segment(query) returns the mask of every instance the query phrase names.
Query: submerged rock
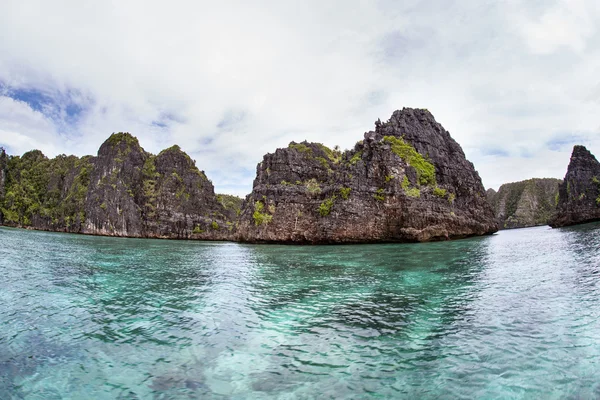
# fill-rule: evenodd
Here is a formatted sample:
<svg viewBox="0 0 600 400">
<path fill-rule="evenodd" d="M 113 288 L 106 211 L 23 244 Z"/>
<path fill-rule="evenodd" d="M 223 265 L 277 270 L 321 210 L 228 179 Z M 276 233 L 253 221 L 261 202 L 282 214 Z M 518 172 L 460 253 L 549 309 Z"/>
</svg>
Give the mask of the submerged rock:
<svg viewBox="0 0 600 400">
<path fill-rule="evenodd" d="M 252 193 L 247 197 L 238 222 L 237 239 L 250 242 L 334 243 L 355 242 L 426 241 L 490 234 L 499 230 L 480 178 L 472 163 L 467 160 L 460 146 L 427 110 L 406 109 L 394 112 L 388 122 L 377 121 L 375 131 L 365 133 L 364 140 L 356 144 L 354 149 L 343 153 L 316 143 L 292 143 L 287 147 L 266 155 L 258 167 Z"/>
<path fill-rule="evenodd" d="M 549 223 L 553 228 L 600 220 L 600 164 L 594 156 L 583 146 L 574 146 L 569 165 L 563 182 L 559 188 L 559 195 L 556 215 L 551 219 Z"/>
<path fill-rule="evenodd" d="M 500 229 L 507 229 L 546 225 L 555 212 L 557 201 L 558 203 L 558 186 L 562 182 L 558 179 L 547 178 L 541 179 L 536 178 L 523 181 L 505 184 L 501 186 L 497 193 L 492 189 L 488 189 L 487 194 L 488 199 L 494 210 L 495 215 L 498 221 Z"/>
</svg>

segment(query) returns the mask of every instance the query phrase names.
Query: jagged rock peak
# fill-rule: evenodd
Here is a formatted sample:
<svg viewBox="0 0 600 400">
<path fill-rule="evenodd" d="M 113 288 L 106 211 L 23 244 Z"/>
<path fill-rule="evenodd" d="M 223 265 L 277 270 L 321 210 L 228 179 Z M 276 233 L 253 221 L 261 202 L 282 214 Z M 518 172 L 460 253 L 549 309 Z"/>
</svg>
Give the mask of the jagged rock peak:
<svg viewBox="0 0 600 400">
<path fill-rule="evenodd" d="M 113 133 L 100 147 L 98 152 L 98 156 L 110 155 L 114 153 L 115 151 L 120 152 L 126 152 L 134 149 L 140 152 L 144 151 L 140 145 L 138 139 L 134 136 L 127 132 L 119 132 L 117 133 Z"/>
<path fill-rule="evenodd" d="M 162 162 L 158 160 L 166 160 L 170 168 L 188 168 L 194 171 L 203 178 L 207 179 L 204 171 L 200 171 L 196 166 L 196 161 L 194 160 L 176 144 L 161 151 L 156 157 L 159 164 L 163 163 L 164 165 L 165 161 Z"/>
<path fill-rule="evenodd" d="M 585 146 L 581 145 L 575 145 L 571 156 L 569 165 L 568 169 L 576 169 L 582 167 L 592 166 L 594 169 L 599 163 L 596 158 Z"/>
<path fill-rule="evenodd" d="M 563 183 L 559 186 L 559 198 L 556 213 L 549 224 L 553 227 L 559 227 L 600 220 L 600 164 L 594 155 L 585 147 L 580 145 L 574 147 Z"/>
<path fill-rule="evenodd" d="M 114 133 L 104 142 L 113 146 L 118 145 L 122 143 L 129 145 L 139 146 L 139 142 L 137 138 L 128 132 L 117 132 L 119 133 Z"/>
</svg>

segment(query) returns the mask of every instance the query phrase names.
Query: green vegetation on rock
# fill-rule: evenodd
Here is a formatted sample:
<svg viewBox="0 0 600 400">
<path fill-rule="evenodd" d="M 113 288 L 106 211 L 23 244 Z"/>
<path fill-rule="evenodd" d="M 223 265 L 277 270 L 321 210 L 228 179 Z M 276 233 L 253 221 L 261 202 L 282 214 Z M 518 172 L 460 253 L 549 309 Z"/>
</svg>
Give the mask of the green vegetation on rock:
<svg viewBox="0 0 600 400">
<path fill-rule="evenodd" d="M 38 149 L 25 153 L 22 157 L 16 156 L 8 158 L 5 186 L 5 195 L 0 201 L 0 208 L 6 222 L 19 226 L 31 226 L 35 217 L 39 219 L 38 224 L 43 224 L 49 226 L 63 226 L 82 225 L 85 219 L 84 205 L 90 180 L 91 165 L 89 157 L 78 158 L 74 156 L 60 155 L 53 159 L 48 159 Z"/>
<path fill-rule="evenodd" d="M 191 195 L 187 192 L 186 187 L 182 184 L 184 183 L 180 182 L 181 184 L 180 188 L 177 191 L 175 195 L 177 199 L 181 199 L 183 197 L 187 201 L 190 199 Z"/>
<path fill-rule="evenodd" d="M 350 164 L 353 165 L 354 165 L 360 161 L 361 161 L 362 157 L 362 151 L 358 151 L 353 155 L 349 161 Z"/>
<path fill-rule="evenodd" d="M 138 139 L 134 136 L 127 132 L 117 132 L 119 133 L 114 133 L 109 137 L 107 141 L 110 145 L 115 146 L 124 143 L 128 146 L 139 146 Z"/>
<path fill-rule="evenodd" d="M 340 162 L 342 156 L 341 152 L 337 149 L 337 145 L 335 150 L 333 150 L 324 145 L 319 143 L 318 145 L 321 149 L 334 164 L 336 164 Z"/>
<path fill-rule="evenodd" d="M 243 199 L 237 196 L 225 194 L 216 194 L 217 200 L 226 210 L 230 211 L 234 211 L 236 215 L 240 215 L 241 211 L 241 207 L 243 202 Z"/>
<path fill-rule="evenodd" d="M 408 177 L 406 176 L 405 175 L 401 184 L 402 189 L 406 190 L 410 187 L 410 183 Z"/>
<path fill-rule="evenodd" d="M 331 170 L 331 168 L 329 164 L 329 161 L 323 157 L 316 157 L 315 160 L 319 162 L 323 167 L 329 170 Z"/>
<path fill-rule="evenodd" d="M 319 184 L 315 178 L 310 178 L 312 179 L 305 181 L 305 185 L 309 193 L 313 194 L 317 194 L 321 192 L 321 189 Z"/>
<path fill-rule="evenodd" d="M 407 196 L 415 198 L 420 198 L 420 189 L 417 187 L 410 187 L 410 182 L 407 176 L 405 175 L 401 184 L 401 186 Z M 435 195 L 435 191 L 434 189 L 434 193 Z"/>
<path fill-rule="evenodd" d="M 415 198 L 420 198 L 420 189 L 416 188 L 418 187 L 412 187 L 414 188 L 405 189 L 405 192 L 407 196 Z"/>
<path fill-rule="evenodd" d="M 424 158 L 420 153 L 418 153 L 414 147 L 407 143 L 403 139 L 392 136 L 385 136 L 384 141 L 390 144 L 393 152 L 416 170 L 419 184 L 424 185 L 435 185 L 436 181 L 435 176 L 435 166 Z"/>
<path fill-rule="evenodd" d="M 380 201 L 384 201 L 385 199 L 384 189 L 383 188 L 379 188 L 373 196 L 376 200 Z"/>
<path fill-rule="evenodd" d="M 598 190 L 600 191 L 600 181 L 597 176 L 593 176 L 592 178 L 592 182 L 598 186 Z M 600 192 L 598 196 L 596 199 L 596 204 L 600 206 Z M 558 202 L 557 203 L 558 205 Z"/>
<path fill-rule="evenodd" d="M 254 207 L 254 209 L 253 218 L 256 226 L 259 226 L 263 224 L 267 224 L 271 222 L 273 217 L 269 214 L 263 212 L 264 208 L 264 204 L 260 201 L 256 201 Z"/>
<path fill-rule="evenodd" d="M 340 188 L 340 194 L 343 199 L 346 200 L 348 199 L 351 191 L 351 188 L 347 187 L 342 187 L 344 188 Z"/>
<path fill-rule="evenodd" d="M 293 142 L 289 144 L 288 147 L 289 148 L 293 149 L 301 153 L 307 154 L 308 155 L 312 155 L 312 149 L 304 144 L 302 143 L 293 143 Z"/>
<path fill-rule="evenodd" d="M 318 210 L 319 214 L 323 217 L 329 215 L 334 205 L 334 202 L 336 198 L 335 194 L 334 196 L 331 197 L 326 199 L 319 205 Z"/>
<path fill-rule="evenodd" d="M 433 194 L 438 197 L 443 198 L 446 196 L 447 192 L 445 189 L 440 188 L 436 186 L 433 191 Z"/>
</svg>

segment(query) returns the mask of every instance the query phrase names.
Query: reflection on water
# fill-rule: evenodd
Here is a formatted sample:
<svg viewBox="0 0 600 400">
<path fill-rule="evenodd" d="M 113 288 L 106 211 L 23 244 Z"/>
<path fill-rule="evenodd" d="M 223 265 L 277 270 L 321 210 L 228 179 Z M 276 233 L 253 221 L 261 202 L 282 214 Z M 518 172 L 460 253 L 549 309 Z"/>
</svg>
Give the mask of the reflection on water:
<svg viewBox="0 0 600 400">
<path fill-rule="evenodd" d="M 491 237 L 441 243 L 337 246 L 277 246 L 106 238 L 36 232 L 0 228 L 0 266 L 4 279 L 0 299 L 0 398 L 50 399 L 77 398 L 113 399 L 266 398 L 401 398 L 474 397 L 595 398 L 600 396 L 598 357 L 600 353 L 600 224 L 557 230 L 546 227 L 502 232 Z"/>
</svg>

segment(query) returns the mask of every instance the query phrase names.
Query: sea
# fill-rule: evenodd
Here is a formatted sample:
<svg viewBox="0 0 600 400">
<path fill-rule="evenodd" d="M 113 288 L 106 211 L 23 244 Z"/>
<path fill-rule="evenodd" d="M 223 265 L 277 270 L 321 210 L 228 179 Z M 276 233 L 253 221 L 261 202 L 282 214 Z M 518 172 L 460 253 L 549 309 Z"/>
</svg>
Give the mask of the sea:
<svg viewBox="0 0 600 400">
<path fill-rule="evenodd" d="M 436 243 L 305 246 L 248 244 L 102 237 L 0 228 L 0 399 L 474 399 L 600 399 L 600 223 L 560 229 L 541 227 L 503 231 L 491 236 Z"/>
</svg>

